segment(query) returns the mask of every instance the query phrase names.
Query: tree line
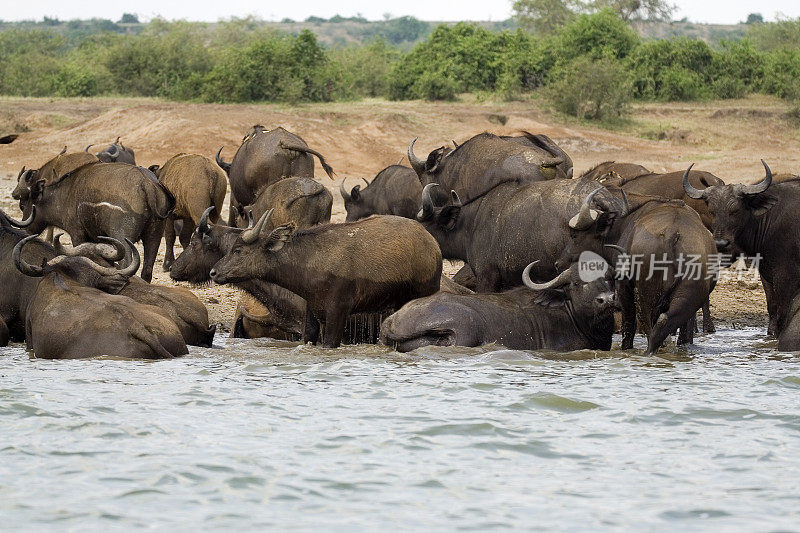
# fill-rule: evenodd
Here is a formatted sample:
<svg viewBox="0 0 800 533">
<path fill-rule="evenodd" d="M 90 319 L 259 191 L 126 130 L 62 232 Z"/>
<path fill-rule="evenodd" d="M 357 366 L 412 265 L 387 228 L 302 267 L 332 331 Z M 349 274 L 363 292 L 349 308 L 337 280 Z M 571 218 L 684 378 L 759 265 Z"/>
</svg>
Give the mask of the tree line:
<svg viewBox="0 0 800 533">
<path fill-rule="evenodd" d="M 678 38 L 658 40 L 641 38 L 615 9 L 605 8 L 589 13 L 575 13 L 548 32 L 517 30 L 492 31 L 472 22 L 437 26 L 425 39 L 406 52 L 381 35 L 362 45 L 323 47 L 310 29 L 292 35 L 264 27 L 247 18 L 216 24 L 213 31 L 201 24 L 155 20 L 136 33 L 103 32 L 67 37 L 44 27 L 0 31 L 0 94 L 19 96 L 75 96 L 124 95 L 213 102 L 314 102 L 368 98 L 452 100 L 462 93 L 475 93 L 483 97 L 515 99 L 544 94 L 561 111 L 585 118 L 609 118 L 623 113 L 632 100 L 687 100 L 740 97 L 757 91 L 795 100 L 800 99 L 800 18 L 750 25 L 745 39 L 725 41 L 713 46 L 699 39 Z"/>
</svg>

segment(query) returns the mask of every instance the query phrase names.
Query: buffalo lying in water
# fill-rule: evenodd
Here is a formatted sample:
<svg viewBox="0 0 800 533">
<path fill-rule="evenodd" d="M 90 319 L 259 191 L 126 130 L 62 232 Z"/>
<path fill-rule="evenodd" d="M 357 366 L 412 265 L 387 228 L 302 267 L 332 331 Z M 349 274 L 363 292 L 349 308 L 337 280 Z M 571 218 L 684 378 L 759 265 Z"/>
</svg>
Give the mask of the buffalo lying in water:
<svg viewBox="0 0 800 533">
<path fill-rule="evenodd" d="M 189 353 L 183 338 L 175 324 L 157 307 L 138 303 L 125 296 L 111 295 L 80 283 L 68 275 L 70 261 L 83 260 L 87 258 L 59 256 L 38 266 L 31 265 L 22 258 L 22 250 L 26 244 L 37 237 L 33 235 L 24 238 L 17 243 L 12 253 L 13 262 L 17 269 L 27 276 L 41 278 L 27 306 L 25 327 L 27 346 L 37 357 L 55 359 L 86 358 L 106 355 L 127 358 L 169 358 Z M 122 276 L 129 276 L 139 265 L 135 264 L 123 270 Z"/>
<path fill-rule="evenodd" d="M 610 349 L 614 327 L 613 312 L 616 307 L 613 278 L 610 274 L 588 282 L 581 280 L 577 263 L 551 281 L 539 284 L 531 281 L 529 276 L 530 266 L 523 273 L 524 286 L 504 292 L 458 295 L 442 292 L 412 301 L 385 320 L 381 330 L 381 341 L 403 352 L 429 345 L 477 346 L 494 342 L 510 348 L 523 350 L 546 349 L 565 351 L 581 349 Z"/>
<path fill-rule="evenodd" d="M 262 231 L 269 216 L 268 211 L 255 226 L 238 235 L 229 253 L 216 264 L 210 274 L 216 283 L 233 283 L 253 278 L 276 283 L 304 298 L 307 304 L 306 327 L 303 340 L 317 343 L 321 321 L 325 324 L 323 344 L 327 347 L 339 347 L 346 322 L 351 313 L 372 313 L 398 308 L 411 299 L 429 295 L 439 290 L 442 266 L 440 250 L 434 239 L 417 223 L 408 219 L 387 215 L 378 215 L 356 222 L 323 225 L 296 232 L 292 224 L 280 226 L 269 232 Z"/>
<path fill-rule="evenodd" d="M 236 216 L 241 207 L 252 204 L 263 189 L 282 179 L 289 177 L 314 177 L 314 165 L 313 156 L 318 157 L 323 168 L 332 180 L 333 170 L 320 153 L 309 148 L 303 139 L 281 127 L 269 131 L 260 125 L 255 125 L 245 136 L 231 163 L 226 163 L 221 156 L 222 147 L 218 152 L 216 158 L 217 163 L 228 175 L 231 189 L 229 225 L 235 226 Z"/>
<path fill-rule="evenodd" d="M 163 185 L 175 196 L 175 207 L 166 224 L 164 234 L 166 246 L 163 268 L 167 272 L 174 261 L 174 246 L 176 237 L 174 221 L 181 220 L 180 244 L 185 248 L 188 244 L 193 231 L 206 209 L 211 206 L 215 207 L 210 219 L 217 223 L 227 189 L 227 181 L 225 173 L 215 164 L 204 156 L 195 154 L 179 154 L 169 159 L 163 166 L 154 165 L 149 168 Z"/>
<path fill-rule="evenodd" d="M 355 185 L 349 193 L 345 188 L 345 179 L 340 183 L 340 193 L 343 199 L 348 221 L 354 221 L 376 214 L 381 214 L 401 216 L 407 218 L 413 218 L 419 210 L 420 198 L 422 186 L 416 173 L 413 169 L 398 164 L 390 166 L 380 171 L 372 181 L 367 183 L 367 187 L 363 189 L 359 185 Z"/>
</svg>

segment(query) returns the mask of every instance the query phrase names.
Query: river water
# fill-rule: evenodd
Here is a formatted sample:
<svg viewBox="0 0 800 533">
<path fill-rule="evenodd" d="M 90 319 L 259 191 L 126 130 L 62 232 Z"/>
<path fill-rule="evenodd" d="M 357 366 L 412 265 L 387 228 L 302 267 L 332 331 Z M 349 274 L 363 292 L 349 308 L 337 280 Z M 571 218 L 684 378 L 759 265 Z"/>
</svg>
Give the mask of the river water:
<svg viewBox="0 0 800 533">
<path fill-rule="evenodd" d="M 30 359 L 20 344 L 0 350 L 0 529 L 100 531 L 148 528 L 159 530 L 446 530 L 783 530 L 800 528 L 800 356 L 777 353 L 759 329 L 745 329 L 701 337 L 693 348 L 646 358 L 639 352 L 524 353 L 490 346 L 479 349 L 429 348 L 402 355 L 376 345 L 326 350 L 284 342 L 218 338 L 214 349 L 194 349 L 188 357 L 160 362 L 107 360 L 53 361 Z"/>
</svg>

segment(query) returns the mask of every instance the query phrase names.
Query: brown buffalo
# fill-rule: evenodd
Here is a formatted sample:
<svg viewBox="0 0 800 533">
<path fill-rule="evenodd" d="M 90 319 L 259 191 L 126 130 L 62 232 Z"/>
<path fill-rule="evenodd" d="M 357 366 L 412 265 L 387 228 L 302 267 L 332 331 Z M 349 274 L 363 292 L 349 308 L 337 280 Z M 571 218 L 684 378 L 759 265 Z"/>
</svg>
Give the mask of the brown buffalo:
<svg viewBox="0 0 800 533">
<path fill-rule="evenodd" d="M 217 153 L 216 160 L 219 165 L 228 175 L 231 188 L 231 199 L 229 219 L 229 225 L 234 226 L 236 215 L 243 206 L 252 204 L 263 189 L 280 180 L 289 177 L 314 177 L 314 167 L 313 156 L 318 157 L 326 173 L 333 179 L 333 171 L 320 153 L 309 148 L 303 139 L 281 127 L 269 131 L 260 125 L 255 125 L 245 136 L 231 163 L 226 163 L 221 156 L 222 147 Z"/>
<path fill-rule="evenodd" d="M 346 189 L 344 179 L 340 185 L 340 191 L 347 214 L 346 221 L 354 221 L 376 214 L 381 214 L 401 216 L 407 218 L 414 218 L 419 209 L 422 186 L 416 173 L 413 169 L 398 164 L 390 166 L 380 171 L 371 182 L 366 182 L 367 186 L 362 190 L 360 185 L 355 185 L 349 193 Z"/>
<path fill-rule="evenodd" d="M 300 229 L 308 228 L 318 224 L 330 221 L 333 200 L 333 196 L 327 188 L 310 178 L 303 178 L 294 177 L 284 179 L 271 185 L 263 190 L 252 205 L 244 207 L 243 211 L 249 221 L 257 220 L 266 212 L 272 210 L 272 214 L 264 229 L 268 231 L 279 225 L 292 222 Z"/>
<path fill-rule="evenodd" d="M 408 219 L 387 215 L 378 215 L 356 222 L 323 225 L 296 232 L 293 224 L 281 226 L 269 232 L 262 231 L 269 216 L 268 211 L 254 227 L 244 231 L 238 236 L 229 253 L 216 264 L 209 275 L 217 283 L 231 283 L 256 278 L 279 284 L 304 298 L 307 303 L 306 328 L 303 339 L 317 343 L 320 321 L 325 324 L 324 346 L 339 347 L 348 316 L 352 313 L 372 313 L 398 308 L 411 299 L 432 294 L 440 288 L 441 253 L 434 239 L 417 223 Z"/>
<path fill-rule="evenodd" d="M 149 168 L 172 194 L 176 202 L 174 210 L 165 224 L 164 234 L 166 247 L 163 267 L 167 272 L 174 261 L 174 246 L 176 238 L 175 221 L 182 221 L 180 236 L 181 245 L 185 248 L 188 244 L 192 233 L 206 209 L 212 206 L 216 209 L 210 214 L 212 222 L 218 222 L 227 189 L 227 181 L 225 173 L 214 163 L 202 155 L 182 153 L 172 157 L 162 166 L 154 165 Z"/>
</svg>

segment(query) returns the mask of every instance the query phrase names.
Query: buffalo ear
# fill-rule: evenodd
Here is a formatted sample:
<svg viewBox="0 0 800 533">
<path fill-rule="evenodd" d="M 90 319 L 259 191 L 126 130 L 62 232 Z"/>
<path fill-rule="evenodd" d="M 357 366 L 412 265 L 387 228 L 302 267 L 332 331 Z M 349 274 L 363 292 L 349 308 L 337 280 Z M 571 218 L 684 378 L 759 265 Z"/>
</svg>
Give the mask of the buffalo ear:
<svg viewBox="0 0 800 533">
<path fill-rule="evenodd" d="M 149 166 L 148 169 L 149 170 L 157 176 L 158 176 L 158 172 L 160 168 L 160 165 L 156 164 Z"/>
<path fill-rule="evenodd" d="M 461 206 L 459 205 L 449 205 L 442 208 L 440 212 L 438 213 L 436 221 L 438 225 L 448 231 L 452 230 L 456 224 L 460 214 Z"/>
<path fill-rule="evenodd" d="M 748 209 L 750 209 L 753 214 L 757 216 L 763 215 L 777 203 L 778 199 L 774 194 L 764 193 L 746 197 L 746 202 Z"/>
<path fill-rule="evenodd" d="M 444 155 L 444 148 L 440 147 L 430 153 L 428 158 L 425 164 L 425 170 L 429 172 L 435 171 L 439 165 Z"/>
<path fill-rule="evenodd" d="M 40 179 L 31 185 L 30 190 L 30 197 L 31 201 L 38 200 L 42 196 L 45 184 L 45 179 Z"/>
<path fill-rule="evenodd" d="M 352 188 L 351 193 L 351 199 L 355 201 L 358 201 L 360 197 L 360 185 L 357 185 Z"/>
<path fill-rule="evenodd" d="M 546 289 L 544 290 L 536 291 L 532 298 L 532 302 L 540 306 L 548 308 L 552 308 L 564 306 L 567 300 L 567 295 L 562 289 Z"/>
<path fill-rule="evenodd" d="M 290 223 L 278 227 L 272 230 L 272 231 L 267 237 L 265 244 L 266 249 L 269 251 L 277 251 L 283 248 L 284 244 L 290 241 L 296 229 L 295 223 Z"/>
</svg>

